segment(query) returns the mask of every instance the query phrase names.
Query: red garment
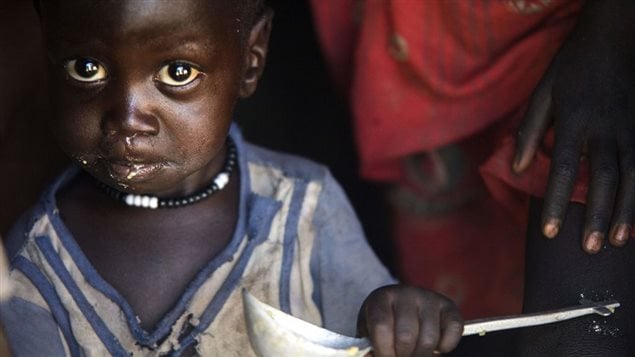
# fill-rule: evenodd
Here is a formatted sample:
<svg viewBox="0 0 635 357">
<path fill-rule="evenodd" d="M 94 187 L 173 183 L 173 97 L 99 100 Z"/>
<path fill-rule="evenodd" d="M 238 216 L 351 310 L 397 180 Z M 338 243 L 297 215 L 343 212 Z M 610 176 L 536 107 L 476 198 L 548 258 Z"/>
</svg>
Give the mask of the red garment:
<svg viewBox="0 0 635 357">
<path fill-rule="evenodd" d="M 474 0 L 467 1 L 413 0 L 340 0 L 334 1 L 312 0 L 315 22 L 324 53 L 339 89 L 348 95 L 354 116 L 356 138 L 361 164 L 361 174 L 366 178 L 397 183 L 392 192 L 394 235 L 401 277 L 407 282 L 440 290 L 457 300 L 467 318 L 517 311 L 520 307 L 525 227 L 529 194 L 539 196 L 544 194 L 549 165 L 548 155 L 541 151 L 526 174 L 516 175 L 511 172 L 514 143 L 513 135 L 531 93 L 574 24 L 581 6 L 580 0 Z M 584 203 L 586 183 L 584 169 L 573 199 Z"/>
<path fill-rule="evenodd" d="M 522 107 L 562 42 L 574 24 L 581 1 L 522 1 L 433 1 L 405 0 L 332 1 L 312 0 L 316 24 L 325 55 L 337 82 L 350 90 L 363 176 L 374 179 L 397 180 L 401 178 L 399 159 L 409 154 L 436 149 L 472 135 L 494 123 L 510 116 Z"/>
</svg>

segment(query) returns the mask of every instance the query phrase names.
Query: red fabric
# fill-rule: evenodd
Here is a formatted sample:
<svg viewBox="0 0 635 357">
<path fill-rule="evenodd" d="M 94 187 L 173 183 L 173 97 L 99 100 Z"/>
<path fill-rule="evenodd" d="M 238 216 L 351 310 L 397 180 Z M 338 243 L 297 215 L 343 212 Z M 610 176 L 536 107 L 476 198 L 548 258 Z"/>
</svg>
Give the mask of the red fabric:
<svg viewBox="0 0 635 357">
<path fill-rule="evenodd" d="M 461 153 L 451 161 L 448 169 L 462 172 L 447 181 L 456 181 L 448 190 L 442 190 L 434 194 L 420 190 L 411 184 L 397 185 L 398 190 L 412 193 L 404 195 L 408 200 L 393 200 L 392 221 L 394 225 L 393 236 L 397 252 L 399 275 L 406 282 L 438 291 L 452 298 L 459 306 L 466 319 L 516 313 L 521 309 L 524 259 L 524 234 L 527 217 L 527 195 L 518 195 L 516 211 L 508 209 L 508 205 L 504 204 L 488 193 L 479 172 L 480 164 L 490 158 L 496 141 L 506 130 L 505 125 L 497 125 L 457 143 L 453 148 Z M 426 206 L 433 202 L 444 208 L 442 203 L 451 203 L 456 192 L 465 197 L 472 197 L 463 203 L 456 204 L 438 212 L 418 212 L 410 207 L 417 202 Z M 514 195 L 514 191 L 502 190 L 506 194 Z"/>
<path fill-rule="evenodd" d="M 524 226 L 519 226 L 491 196 L 482 196 L 481 198 L 449 214 L 432 217 L 424 217 L 401 210 L 393 210 L 393 219 L 395 225 L 394 234 L 399 262 L 399 271 L 401 279 L 408 283 L 432 289 L 452 298 L 460 308 L 464 318 L 468 319 L 517 313 L 521 310 L 524 256 Z"/>
<path fill-rule="evenodd" d="M 350 87 L 350 98 L 353 109 L 363 177 L 382 180 L 400 180 L 402 172 L 395 160 L 412 153 L 430 151 L 474 134 L 517 111 L 525 102 L 573 24 L 580 5 L 579 1 L 552 1 L 543 6 L 541 1 L 453 1 L 371 0 L 365 1 L 343 0 L 334 1 L 312 0 L 316 24 L 326 57 L 336 81 L 344 88 Z M 407 47 L 407 56 L 402 60 L 396 59 L 391 39 L 400 35 Z M 537 10 L 521 12 L 519 3 L 536 4 Z"/>
<path fill-rule="evenodd" d="M 513 135 L 531 93 L 574 24 L 581 5 L 579 0 L 483 0 L 465 1 L 365 0 L 312 0 L 315 21 L 324 52 L 339 90 L 348 95 L 354 116 L 356 138 L 361 164 L 361 173 L 365 178 L 394 182 L 392 201 L 395 244 L 401 278 L 409 283 L 432 288 L 448 295 L 458 302 L 466 318 L 518 312 L 521 303 L 525 228 L 529 195 L 543 196 L 549 169 L 548 149 L 540 152 L 526 173 L 517 176 L 511 172 L 514 143 Z M 584 202 L 587 172 L 583 167 L 573 200 Z"/>
</svg>

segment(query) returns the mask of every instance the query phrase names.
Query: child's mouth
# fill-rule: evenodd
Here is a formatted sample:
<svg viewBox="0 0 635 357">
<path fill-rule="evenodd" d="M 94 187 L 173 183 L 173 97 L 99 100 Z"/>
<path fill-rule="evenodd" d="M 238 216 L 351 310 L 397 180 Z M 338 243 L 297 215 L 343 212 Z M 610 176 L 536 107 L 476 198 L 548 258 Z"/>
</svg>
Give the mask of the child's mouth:
<svg viewBox="0 0 635 357">
<path fill-rule="evenodd" d="M 110 176 L 117 181 L 121 182 L 122 181 L 133 182 L 142 181 L 150 178 L 159 172 L 164 167 L 163 163 L 143 163 L 121 162 L 108 162 L 107 164 Z"/>
</svg>

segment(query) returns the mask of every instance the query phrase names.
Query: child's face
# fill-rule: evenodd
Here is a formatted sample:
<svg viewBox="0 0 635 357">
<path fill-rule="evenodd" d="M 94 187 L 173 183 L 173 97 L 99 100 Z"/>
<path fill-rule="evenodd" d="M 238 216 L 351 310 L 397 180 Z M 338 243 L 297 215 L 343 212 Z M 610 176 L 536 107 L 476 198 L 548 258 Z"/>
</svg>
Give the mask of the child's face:
<svg viewBox="0 0 635 357">
<path fill-rule="evenodd" d="M 231 0 L 132 0 L 126 1 L 44 0 L 42 12 L 45 39 L 48 50 L 51 94 L 55 111 L 54 132 L 62 148 L 98 179 L 126 191 L 170 195 L 190 193 L 208 182 L 224 162 L 223 148 L 231 120 L 233 107 L 238 97 L 251 94 L 261 70 L 253 66 L 259 62 L 263 66 L 269 25 L 269 16 L 264 27 L 264 51 L 255 50 L 253 31 L 241 41 L 241 20 Z"/>
</svg>

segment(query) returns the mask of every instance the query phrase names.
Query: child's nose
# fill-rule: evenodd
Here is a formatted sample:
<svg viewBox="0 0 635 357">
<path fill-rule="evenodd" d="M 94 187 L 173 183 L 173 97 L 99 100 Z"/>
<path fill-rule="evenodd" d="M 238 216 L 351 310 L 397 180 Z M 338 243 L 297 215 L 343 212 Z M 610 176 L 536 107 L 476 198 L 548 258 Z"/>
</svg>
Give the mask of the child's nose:
<svg viewBox="0 0 635 357">
<path fill-rule="evenodd" d="M 103 124 L 105 132 L 110 136 L 112 135 L 129 137 L 134 136 L 154 136 L 158 134 L 160 130 L 160 122 L 156 114 L 156 109 L 157 101 L 153 99 L 153 94 L 149 91 L 143 88 L 128 88 L 120 91 L 120 95 L 116 96 L 110 111 L 106 112 L 106 116 Z"/>
</svg>

